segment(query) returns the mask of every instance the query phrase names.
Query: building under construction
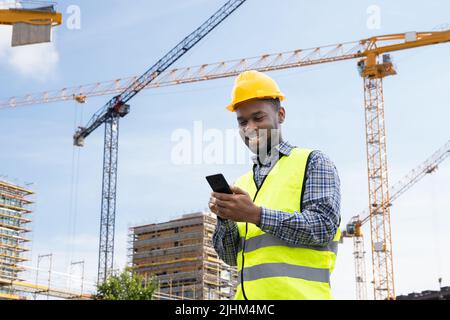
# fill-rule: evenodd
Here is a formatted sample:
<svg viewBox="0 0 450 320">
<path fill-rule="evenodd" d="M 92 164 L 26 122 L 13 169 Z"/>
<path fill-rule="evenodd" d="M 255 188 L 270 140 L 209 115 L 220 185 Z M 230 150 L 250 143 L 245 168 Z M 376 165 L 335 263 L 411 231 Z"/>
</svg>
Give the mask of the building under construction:
<svg viewBox="0 0 450 320">
<path fill-rule="evenodd" d="M 155 295 L 155 299 L 178 299 L 211 300 L 233 299 L 237 280 L 237 269 L 229 266 L 219 259 L 212 245 L 212 237 L 217 219 L 212 213 L 204 212 L 184 215 L 177 219 L 162 223 L 139 226 L 130 228 L 130 252 L 131 264 L 135 272 L 142 275 L 148 280 L 155 276 L 159 288 Z"/>
<path fill-rule="evenodd" d="M 32 212 L 27 207 L 33 202 L 27 199 L 33 192 L 16 185 L 4 181 L 0 181 L 0 299 L 15 299 L 20 297 L 10 288 L 9 284 L 14 281 L 19 281 L 19 273 L 25 270 L 21 264 L 28 260 L 24 257 L 24 253 L 29 251 L 26 247 L 26 243 L 30 241 L 24 235 L 31 231 L 25 226 L 32 221 L 26 217 Z"/>
</svg>

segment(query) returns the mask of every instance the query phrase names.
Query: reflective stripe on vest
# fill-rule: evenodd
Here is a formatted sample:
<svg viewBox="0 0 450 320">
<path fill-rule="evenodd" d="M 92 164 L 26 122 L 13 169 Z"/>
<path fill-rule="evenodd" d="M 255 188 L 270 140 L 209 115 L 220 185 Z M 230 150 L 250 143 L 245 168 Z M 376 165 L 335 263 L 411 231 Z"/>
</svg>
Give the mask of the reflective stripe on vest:
<svg viewBox="0 0 450 320">
<path fill-rule="evenodd" d="M 308 246 L 300 244 L 290 244 L 268 233 L 265 233 L 258 236 L 247 239 L 246 244 L 246 248 L 245 252 L 247 253 L 260 248 L 274 246 L 286 246 L 292 248 L 301 248 L 320 251 L 327 251 L 332 252 L 337 255 L 339 241 L 334 241 L 330 242 L 327 246 L 323 247 L 317 246 Z M 238 251 L 242 250 L 245 237 L 241 237 L 239 243 L 238 247 Z"/>
<path fill-rule="evenodd" d="M 244 299 L 244 294 L 249 299 L 331 299 L 330 276 L 334 268 L 340 234 L 340 228 L 331 242 L 325 247 L 290 244 L 270 234 L 263 231 L 255 225 L 250 223 L 237 223 L 240 240 L 237 259 L 239 280 L 235 299 Z M 291 213 L 296 212 L 301 212 L 301 201 L 306 167 L 311 150 L 294 148 L 289 156 L 281 157 L 258 189 L 254 181 L 252 170 L 237 180 L 235 185 L 248 192 L 256 205 L 272 209 Z M 241 265 L 244 257 L 244 266 Z"/>
<path fill-rule="evenodd" d="M 272 277 L 282 277 L 299 278 L 311 281 L 323 282 L 328 284 L 330 280 L 330 272 L 328 269 L 324 269 L 309 267 L 300 266 L 283 263 L 267 263 L 269 264 L 258 265 L 247 268 L 245 268 L 244 281 L 249 281 Z M 239 273 L 238 282 L 241 283 L 241 275 Z"/>
</svg>

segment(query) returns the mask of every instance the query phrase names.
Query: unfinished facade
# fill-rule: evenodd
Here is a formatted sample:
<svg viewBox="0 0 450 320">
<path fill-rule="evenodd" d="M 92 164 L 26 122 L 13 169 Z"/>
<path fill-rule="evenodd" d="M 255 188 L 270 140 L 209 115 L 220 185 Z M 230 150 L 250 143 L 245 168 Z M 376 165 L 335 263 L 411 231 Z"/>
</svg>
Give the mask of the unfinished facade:
<svg viewBox="0 0 450 320">
<path fill-rule="evenodd" d="M 159 288 L 155 295 L 155 299 L 179 299 L 212 300 L 233 299 L 237 280 L 236 268 L 229 266 L 219 259 L 212 245 L 212 236 L 216 222 L 216 217 L 208 211 L 184 215 L 177 219 L 162 223 L 139 226 L 130 228 L 130 252 L 131 264 L 134 271 L 148 279 L 155 275 Z"/>
<path fill-rule="evenodd" d="M 19 280 L 19 273 L 25 269 L 20 265 L 27 260 L 24 256 L 24 253 L 29 251 L 26 247 L 26 243 L 30 241 L 25 237 L 26 233 L 31 231 L 25 226 L 32 221 L 26 217 L 32 212 L 27 207 L 33 202 L 27 199 L 33 192 L 16 185 L 4 181 L 0 181 L 0 299 L 5 298 L 18 298 L 7 285 L 13 281 Z"/>
</svg>

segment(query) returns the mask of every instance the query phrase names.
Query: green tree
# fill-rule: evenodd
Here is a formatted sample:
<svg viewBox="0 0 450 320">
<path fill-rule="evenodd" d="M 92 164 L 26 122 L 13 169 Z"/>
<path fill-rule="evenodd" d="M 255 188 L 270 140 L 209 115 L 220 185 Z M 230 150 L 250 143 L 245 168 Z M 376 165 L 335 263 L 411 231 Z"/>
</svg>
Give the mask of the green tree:
<svg viewBox="0 0 450 320">
<path fill-rule="evenodd" d="M 143 276 L 133 273 L 131 268 L 126 268 L 120 273 L 116 273 L 108 277 L 104 283 L 97 285 L 97 293 L 94 297 L 95 300 L 151 300 L 156 287 L 156 283 L 153 278 L 150 282 L 146 282 Z"/>
</svg>

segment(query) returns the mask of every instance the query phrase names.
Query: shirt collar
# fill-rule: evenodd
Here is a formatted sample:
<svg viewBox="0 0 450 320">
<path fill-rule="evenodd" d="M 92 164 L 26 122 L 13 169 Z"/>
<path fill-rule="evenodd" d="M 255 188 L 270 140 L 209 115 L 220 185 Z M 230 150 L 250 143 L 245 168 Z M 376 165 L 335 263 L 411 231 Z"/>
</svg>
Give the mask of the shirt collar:
<svg viewBox="0 0 450 320">
<path fill-rule="evenodd" d="M 279 144 L 272 148 L 272 149 L 269 156 L 267 157 L 263 163 L 260 163 L 258 159 L 257 155 L 256 155 L 252 157 L 252 161 L 257 165 L 270 165 L 270 164 L 274 158 L 277 153 L 278 152 L 282 155 L 289 156 L 291 153 L 294 146 L 290 145 L 288 141 L 283 141 L 279 143 Z M 273 152 L 276 151 L 278 151 L 277 152 Z"/>
</svg>

